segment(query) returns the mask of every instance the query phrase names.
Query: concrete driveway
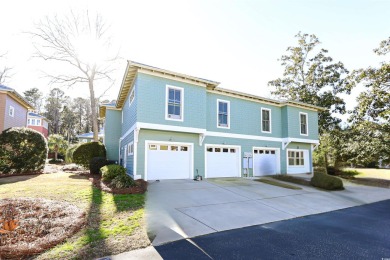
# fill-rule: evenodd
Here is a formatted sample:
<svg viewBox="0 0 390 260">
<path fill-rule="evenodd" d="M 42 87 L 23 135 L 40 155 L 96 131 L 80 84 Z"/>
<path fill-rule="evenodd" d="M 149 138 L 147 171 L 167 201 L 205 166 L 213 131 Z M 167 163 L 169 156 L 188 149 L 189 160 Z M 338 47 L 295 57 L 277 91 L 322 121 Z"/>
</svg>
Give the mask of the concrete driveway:
<svg viewBox="0 0 390 260">
<path fill-rule="evenodd" d="M 194 237 L 211 233 L 267 223 L 331 211 L 365 204 L 383 200 L 390 199 L 390 193 L 388 189 L 377 188 L 345 183 L 346 190 L 329 192 L 303 186 L 295 185 L 301 187 L 301 190 L 288 189 L 262 183 L 250 179 L 236 178 L 225 178 L 221 179 L 210 179 L 202 181 L 184 180 L 166 180 L 149 183 L 146 204 L 146 214 L 148 234 L 154 246 L 186 238 Z"/>
</svg>

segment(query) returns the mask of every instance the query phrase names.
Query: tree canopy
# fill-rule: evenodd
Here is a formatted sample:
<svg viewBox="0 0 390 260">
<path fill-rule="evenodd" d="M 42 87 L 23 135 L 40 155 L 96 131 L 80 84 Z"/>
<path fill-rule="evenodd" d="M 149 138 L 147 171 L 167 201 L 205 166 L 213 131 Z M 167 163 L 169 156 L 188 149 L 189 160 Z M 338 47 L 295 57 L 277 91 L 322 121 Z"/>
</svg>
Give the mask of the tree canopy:
<svg viewBox="0 0 390 260">
<path fill-rule="evenodd" d="M 344 66 L 342 62 L 333 62 L 333 60 L 328 54 L 328 50 L 324 49 L 318 49 L 320 42 L 318 38 L 313 33 L 312 35 L 299 33 L 295 36 L 298 42 L 296 46 L 287 47 L 287 53 L 280 58 L 281 64 L 284 68 L 283 77 L 273 80 L 267 84 L 275 89 L 271 93 L 277 97 L 283 99 L 299 101 L 328 109 L 319 113 L 319 129 L 320 133 L 330 129 L 337 125 L 341 120 L 332 116 L 332 113 L 345 113 L 345 101 L 336 94 L 349 92 L 348 83 L 344 80 L 349 72 Z"/>
</svg>

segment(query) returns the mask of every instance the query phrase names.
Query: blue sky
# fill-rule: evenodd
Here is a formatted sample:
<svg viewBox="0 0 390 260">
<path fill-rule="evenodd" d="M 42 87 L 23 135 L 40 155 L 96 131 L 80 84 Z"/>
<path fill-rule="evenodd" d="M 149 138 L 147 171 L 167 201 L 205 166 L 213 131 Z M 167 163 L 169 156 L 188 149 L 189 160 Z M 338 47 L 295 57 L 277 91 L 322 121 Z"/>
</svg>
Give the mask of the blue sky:
<svg viewBox="0 0 390 260">
<path fill-rule="evenodd" d="M 0 52 L 8 52 L 6 63 L 13 68 L 13 77 L 6 83 L 20 92 L 32 87 L 37 87 L 47 93 L 50 87 L 40 71 L 48 68 L 62 71 L 61 67 L 50 65 L 40 60 L 31 59 L 32 49 L 30 37 L 22 32 L 31 30 L 33 23 L 46 15 L 61 13 L 70 9 L 83 9 L 98 10 L 111 25 L 114 45 L 120 47 L 122 57 L 158 67 L 205 78 L 221 82 L 221 87 L 227 88 L 262 96 L 270 97 L 267 82 L 282 75 L 282 68 L 278 60 L 288 46 L 296 44 L 294 36 L 300 31 L 304 33 L 316 34 L 322 43 L 320 47 L 327 49 L 335 61 L 342 61 L 349 70 L 378 65 L 384 57 L 378 57 L 371 51 L 383 40 L 390 36 L 390 1 L 379 0 L 369 1 L 320 1 L 316 0 L 298 1 L 160 1 L 50 1 L 46 0 L 26 1 L 15 0 L 3 3 L 0 29 L 2 40 L 0 44 Z M 115 100 L 122 78 L 125 65 L 123 61 L 115 76 L 116 82 L 106 98 Z M 78 88 L 66 92 L 72 96 L 81 95 L 87 97 L 88 92 Z M 347 101 L 350 109 L 355 104 L 354 100 L 360 89 L 357 89 Z"/>
</svg>

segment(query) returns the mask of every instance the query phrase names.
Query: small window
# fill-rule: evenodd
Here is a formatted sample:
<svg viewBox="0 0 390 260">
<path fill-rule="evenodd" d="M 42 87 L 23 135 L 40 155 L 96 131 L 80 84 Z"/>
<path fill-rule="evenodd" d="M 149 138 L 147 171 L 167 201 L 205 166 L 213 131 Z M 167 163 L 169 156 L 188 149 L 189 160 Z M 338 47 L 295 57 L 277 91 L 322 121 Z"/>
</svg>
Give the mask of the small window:
<svg viewBox="0 0 390 260">
<path fill-rule="evenodd" d="M 160 150 L 165 150 L 163 151 L 168 150 L 168 146 L 166 145 L 160 145 Z"/>
<path fill-rule="evenodd" d="M 181 146 L 180 151 L 188 151 L 188 147 L 186 146 Z"/>
<path fill-rule="evenodd" d="M 271 150 L 271 154 L 275 154 L 275 151 L 273 150 Z"/>
<path fill-rule="evenodd" d="M 209 147 L 208 149 L 207 147 L 207 152 L 213 152 L 213 148 Z"/>
<path fill-rule="evenodd" d="M 258 150 L 256 148 L 254 151 L 255 154 L 258 154 Z"/>
<path fill-rule="evenodd" d="M 230 153 L 235 153 L 237 151 L 234 149 L 230 149 Z"/>
<path fill-rule="evenodd" d="M 35 119 L 31 119 L 31 125 L 36 125 L 35 121 L 37 121 Z"/>
<path fill-rule="evenodd" d="M 27 122 L 28 125 L 32 124 L 30 123 L 30 119 L 28 119 Z"/>
<path fill-rule="evenodd" d="M 130 94 L 129 101 L 129 105 L 130 107 L 135 97 L 135 94 L 134 87 Z"/>
<path fill-rule="evenodd" d="M 166 119 L 183 121 L 183 95 L 184 89 L 175 87 L 167 87 L 167 101 L 166 99 L 167 105 L 167 112 Z"/>
<path fill-rule="evenodd" d="M 127 155 L 130 156 L 128 155 L 133 155 L 134 151 L 134 147 L 133 142 L 132 142 L 128 144 L 127 149 Z"/>
<path fill-rule="evenodd" d="M 41 120 L 39 119 L 36 120 L 36 125 L 39 126 L 41 125 Z"/>
<path fill-rule="evenodd" d="M 230 113 L 229 102 L 227 101 L 223 101 L 219 100 L 217 101 L 218 107 L 218 127 L 229 128 L 230 115 L 228 114 Z"/>
<path fill-rule="evenodd" d="M 300 134 L 303 135 L 308 135 L 308 129 L 307 118 L 307 114 L 305 113 L 300 113 Z"/>
<path fill-rule="evenodd" d="M 9 116 L 14 117 L 14 107 L 13 106 L 9 106 Z"/>
<path fill-rule="evenodd" d="M 157 150 L 157 145 L 152 144 L 150 145 L 149 146 L 149 150 Z"/>
<path fill-rule="evenodd" d="M 171 151 L 178 151 L 178 146 L 171 146 Z"/>
<path fill-rule="evenodd" d="M 304 161 L 304 152 L 302 151 L 288 151 L 288 160 L 289 166 L 304 166 L 305 162 Z"/>
<path fill-rule="evenodd" d="M 226 153 L 230 152 L 229 151 L 229 149 L 227 148 L 223 148 L 223 152 Z"/>
<path fill-rule="evenodd" d="M 221 148 L 215 148 L 215 152 L 221 152 Z"/>
<path fill-rule="evenodd" d="M 262 132 L 266 132 L 270 133 L 271 131 L 271 110 L 269 109 L 262 108 L 261 111 L 262 128 Z"/>
<path fill-rule="evenodd" d="M 265 152 L 263 150 L 259 150 L 259 153 L 262 154 Z"/>
<path fill-rule="evenodd" d="M 269 150 L 265 150 L 265 154 L 269 154 L 271 152 Z"/>
</svg>

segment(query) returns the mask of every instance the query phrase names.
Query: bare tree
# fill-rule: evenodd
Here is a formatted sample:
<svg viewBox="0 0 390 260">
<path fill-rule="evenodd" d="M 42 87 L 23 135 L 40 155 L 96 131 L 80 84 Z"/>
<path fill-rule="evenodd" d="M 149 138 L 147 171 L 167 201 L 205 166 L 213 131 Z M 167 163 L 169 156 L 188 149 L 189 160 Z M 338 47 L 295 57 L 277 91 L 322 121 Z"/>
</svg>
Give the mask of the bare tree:
<svg viewBox="0 0 390 260">
<path fill-rule="evenodd" d="M 51 83 L 55 83 L 67 86 L 72 86 L 80 84 L 88 85 L 90 96 L 90 103 L 92 115 L 92 125 L 94 136 L 94 141 L 98 141 L 98 134 L 97 111 L 95 88 L 96 81 L 107 79 L 112 81 L 110 76 L 114 69 L 113 63 L 118 57 L 117 53 L 113 54 L 109 54 L 111 47 L 111 38 L 108 34 L 108 27 L 99 13 L 91 17 L 88 11 L 77 14 L 72 11 L 68 15 L 60 17 L 58 16 L 47 17 L 36 24 L 34 31 L 30 33 L 33 37 L 33 43 L 36 49 L 36 57 L 66 65 L 60 70 L 61 72 L 47 74 L 51 79 Z"/>
<path fill-rule="evenodd" d="M 8 77 L 9 79 L 9 72 L 11 69 L 10 67 L 4 66 L 4 67 L 0 69 L 0 84 L 3 84 Z M 0 54 L 0 59 L 4 59 L 7 53 L 2 53 L 4 54 Z"/>
</svg>

